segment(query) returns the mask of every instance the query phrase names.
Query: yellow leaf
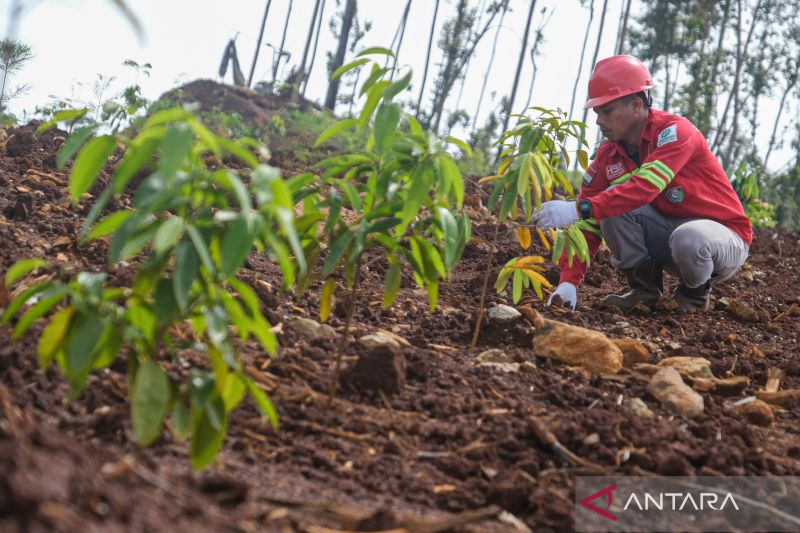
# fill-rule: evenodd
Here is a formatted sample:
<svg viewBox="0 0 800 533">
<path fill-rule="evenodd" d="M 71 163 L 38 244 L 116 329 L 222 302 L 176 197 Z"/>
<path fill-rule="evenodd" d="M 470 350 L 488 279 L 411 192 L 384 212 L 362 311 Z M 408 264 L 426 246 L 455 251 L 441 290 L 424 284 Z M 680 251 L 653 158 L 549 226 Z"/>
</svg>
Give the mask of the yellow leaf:
<svg viewBox="0 0 800 533">
<path fill-rule="evenodd" d="M 545 234 L 541 229 L 537 227 L 536 229 L 539 237 L 543 245 L 547 251 L 551 251 L 551 246 Z"/>
<path fill-rule="evenodd" d="M 517 227 L 517 233 L 518 241 L 521 247 L 525 250 L 531 247 L 532 236 L 529 227 Z"/>
<path fill-rule="evenodd" d="M 552 284 L 543 276 L 539 273 L 530 269 L 524 269 L 523 271 L 536 285 L 537 283 L 548 288 L 552 288 Z"/>
<path fill-rule="evenodd" d="M 518 259 L 514 266 L 519 267 L 527 267 L 531 265 L 537 264 L 541 264 L 545 262 L 544 258 L 540 256 L 527 256 Z"/>
<path fill-rule="evenodd" d="M 498 179 L 502 177 L 503 176 L 497 175 L 491 175 L 482 178 L 477 182 L 480 183 L 484 183 L 493 181 Z"/>
<path fill-rule="evenodd" d="M 577 151 L 578 160 L 580 165 L 583 169 L 585 171 L 586 171 L 589 165 L 588 158 L 588 153 L 584 150 L 581 149 Z"/>
<path fill-rule="evenodd" d="M 328 320 L 332 306 L 335 286 L 335 278 L 329 278 L 324 284 L 321 292 L 320 309 L 320 319 L 323 323 Z"/>
</svg>

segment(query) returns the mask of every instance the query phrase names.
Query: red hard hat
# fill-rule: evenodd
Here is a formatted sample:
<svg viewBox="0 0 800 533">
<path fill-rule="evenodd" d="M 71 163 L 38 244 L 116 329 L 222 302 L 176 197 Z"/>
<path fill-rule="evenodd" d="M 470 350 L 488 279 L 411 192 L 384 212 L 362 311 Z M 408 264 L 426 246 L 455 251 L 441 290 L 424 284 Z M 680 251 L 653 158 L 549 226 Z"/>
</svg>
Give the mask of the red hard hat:
<svg viewBox="0 0 800 533">
<path fill-rule="evenodd" d="M 624 96 L 637 93 L 654 87 L 652 77 L 648 69 L 639 59 L 629 55 L 617 55 L 602 60 L 597 63 L 590 77 L 588 88 L 589 98 L 583 109 L 594 108 Z"/>
</svg>

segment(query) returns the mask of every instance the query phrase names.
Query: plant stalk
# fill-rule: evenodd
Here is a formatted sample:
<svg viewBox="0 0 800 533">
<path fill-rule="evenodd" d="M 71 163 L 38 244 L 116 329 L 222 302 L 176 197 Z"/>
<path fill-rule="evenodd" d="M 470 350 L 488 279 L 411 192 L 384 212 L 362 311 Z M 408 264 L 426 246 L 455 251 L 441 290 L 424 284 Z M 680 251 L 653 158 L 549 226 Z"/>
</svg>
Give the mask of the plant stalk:
<svg viewBox="0 0 800 533">
<path fill-rule="evenodd" d="M 495 224 L 495 230 L 492 242 L 486 269 L 484 276 L 477 318 L 472 340 L 468 349 L 472 351 L 475 349 L 477 342 L 484 313 L 484 308 L 488 286 L 488 282 L 493 263 L 495 248 L 495 243 L 499 235 L 500 221 L 498 220 Z"/>
<path fill-rule="evenodd" d="M 356 272 L 354 281 L 350 291 L 344 330 L 338 344 L 335 364 L 333 377 L 330 386 L 328 399 L 326 408 L 330 408 L 336 393 L 341 372 L 341 364 L 354 313 L 356 292 L 360 276 L 361 257 L 359 259 L 356 265 Z"/>
</svg>

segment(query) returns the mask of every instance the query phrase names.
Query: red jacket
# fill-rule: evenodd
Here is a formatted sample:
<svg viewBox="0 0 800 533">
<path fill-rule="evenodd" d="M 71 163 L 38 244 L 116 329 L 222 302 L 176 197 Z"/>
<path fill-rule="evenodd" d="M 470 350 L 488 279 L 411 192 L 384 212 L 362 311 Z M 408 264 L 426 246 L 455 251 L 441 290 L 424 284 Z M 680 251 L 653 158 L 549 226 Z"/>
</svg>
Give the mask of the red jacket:
<svg viewBox="0 0 800 533">
<path fill-rule="evenodd" d="M 608 142 L 601 144 L 593 161 L 584 176 L 580 199 L 589 198 L 594 218 L 600 220 L 624 214 L 649 203 L 665 217 L 712 219 L 736 232 L 748 246 L 753 240 L 752 226 L 725 172 L 710 150 L 702 133 L 687 119 L 658 110 L 650 109 L 642 131 L 639 149 L 641 164 L 638 168 L 620 143 Z M 576 259 L 570 268 L 564 254 L 561 259 L 561 281 L 579 285 L 586 271 L 587 266 Z M 593 257 L 601 241 L 597 235 L 584 231 Z"/>
</svg>

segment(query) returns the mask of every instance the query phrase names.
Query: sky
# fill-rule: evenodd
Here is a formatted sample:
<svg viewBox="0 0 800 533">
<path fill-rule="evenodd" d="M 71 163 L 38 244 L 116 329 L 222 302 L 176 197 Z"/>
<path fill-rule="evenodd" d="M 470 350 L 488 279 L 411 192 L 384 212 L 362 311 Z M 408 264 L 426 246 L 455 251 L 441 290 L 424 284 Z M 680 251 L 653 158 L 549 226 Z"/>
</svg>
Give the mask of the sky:
<svg viewBox="0 0 800 533">
<path fill-rule="evenodd" d="M 245 76 L 249 73 L 266 0 L 127 0 L 144 27 L 145 35 L 141 41 L 111 0 L 20 0 L 29 6 L 14 29 L 9 27 L 11 0 L 0 0 L 0 30 L 31 45 L 35 56 L 9 85 L 31 84 L 29 92 L 9 104 L 15 115 L 30 117 L 36 107 L 46 105 L 54 96 L 93 100 L 92 87 L 98 74 L 117 78 L 104 97 L 132 83 L 140 83 L 145 97 L 153 100 L 176 85 L 200 78 L 218 79 L 217 70 L 228 39 L 235 38 L 238 54 Z M 577 0 L 538 0 L 531 31 L 547 21 L 530 105 L 568 109 L 578 67 L 588 12 Z M 491 72 L 486 72 L 499 16 L 476 50 L 466 75 L 459 106 L 473 116 L 484 77 L 489 78 L 478 124 L 509 94 L 517 65 L 530 0 L 511 0 L 512 12 L 506 16 L 499 34 L 496 57 Z M 412 92 L 417 99 L 435 0 L 412 0 L 411 15 L 398 62 L 413 69 Z M 359 20 L 371 20 L 372 28 L 362 41 L 363 47 L 390 45 L 407 0 L 359 0 Z M 290 0 L 272 0 L 253 82 L 271 79 L 272 45 L 278 47 Z M 335 50 L 336 41 L 327 24 L 338 9 L 335 0 L 325 0 L 323 26 L 306 98 L 322 102 L 326 91 L 325 52 Z M 285 48 L 291 53 L 290 66 L 300 62 L 315 0 L 294 0 Z M 623 0 L 608 0 L 604 34 L 600 44 L 598 60 L 613 54 Z M 574 118 L 581 118 L 602 3 L 597 0 L 593 25 L 579 83 Z M 533 66 L 527 53 L 513 110 L 522 113 L 531 85 Z M 770 100 L 761 102 L 764 123 L 759 126 L 759 138 L 766 147 L 778 102 Z M 772 153 L 770 170 L 781 169 L 794 156 L 787 147 Z M 439 28 L 455 11 L 456 0 L 442 0 L 436 24 Z M 121 65 L 127 59 L 153 65 L 149 79 Z M 435 47 L 426 85 L 430 89 L 442 53 Z M 594 114 L 589 111 L 589 139 L 595 140 Z M 461 89 L 458 83 L 446 106 L 453 106 Z M 477 7 L 490 0 L 472 0 Z"/>
</svg>

